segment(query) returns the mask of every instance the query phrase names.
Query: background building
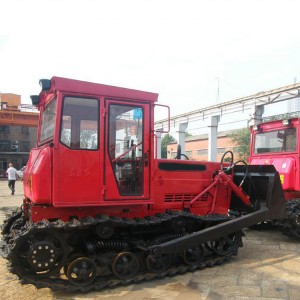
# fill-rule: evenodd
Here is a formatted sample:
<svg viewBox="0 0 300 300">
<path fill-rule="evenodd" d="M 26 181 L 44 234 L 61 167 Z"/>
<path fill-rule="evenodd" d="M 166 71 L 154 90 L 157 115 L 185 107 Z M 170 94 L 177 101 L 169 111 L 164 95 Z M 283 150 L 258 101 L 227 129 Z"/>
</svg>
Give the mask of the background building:
<svg viewBox="0 0 300 300">
<path fill-rule="evenodd" d="M 208 161 L 208 134 L 202 134 L 204 135 L 191 136 L 187 137 L 185 141 L 185 155 L 191 160 Z M 231 131 L 218 132 L 217 143 L 217 161 L 220 161 L 224 153 L 229 150 L 233 152 L 236 158 L 238 157 L 236 152 L 237 146 L 228 135 L 232 133 Z M 175 158 L 177 153 L 177 142 L 174 142 L 167 145 L 167 159 Z"/>
<path fill-rule="evenodd" d="M 39 115 L 36 109 L 35 109 L 30 105 L 21 105 L 21 96 L 19 95 L 8 93 L 2 93 L 0 96 L 0 176 L 2 177 L 6 176 L 6 171 L 10 162 L 12 162 L 17 170 L 26 165 L 31 148 L 35 147 L 36 143 L 38 120 Z"/>
</svg>

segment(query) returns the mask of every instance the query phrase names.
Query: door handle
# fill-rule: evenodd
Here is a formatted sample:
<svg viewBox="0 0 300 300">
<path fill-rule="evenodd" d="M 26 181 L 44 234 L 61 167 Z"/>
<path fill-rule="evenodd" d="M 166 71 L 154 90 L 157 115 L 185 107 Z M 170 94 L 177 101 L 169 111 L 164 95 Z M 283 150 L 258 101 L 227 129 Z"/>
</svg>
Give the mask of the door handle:
<svg viewBox="0 0 300 300">
<path fill-rule="evenodd" d="M 149 153 L 147 152 L 145 153 L 144 154 L 144 163 L 145 167 L 147 167 L 149 162 Z"/>
</svg>

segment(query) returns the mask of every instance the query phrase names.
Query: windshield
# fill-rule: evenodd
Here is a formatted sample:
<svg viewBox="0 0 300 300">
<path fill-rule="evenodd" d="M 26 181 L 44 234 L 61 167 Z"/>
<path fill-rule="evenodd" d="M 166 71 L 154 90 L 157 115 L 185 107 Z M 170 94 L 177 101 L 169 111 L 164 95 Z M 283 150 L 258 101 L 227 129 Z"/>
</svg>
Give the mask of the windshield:
<svg viewBox="0 0 300 300">
<path fill-rule="evenodd" d="M 255 143 L 254 152 L 255 154 L 271 152 L 292 152 L 296 151 L 296 128 L 288 128 L 286 129 L 278 130 L 274 131 L 261 133 L 257 133 L 255 137 Z"/>
<path fill-rule="evenodd" d="M 53 137 L 54 133 L 55 120 L 56 112 L 56 98 L 48 104 L 44 109 L 42 112 L 41 119 L 41 127 L 40 138 L 40 142 L 42 142 L 52 137 Z"/>
</svg>

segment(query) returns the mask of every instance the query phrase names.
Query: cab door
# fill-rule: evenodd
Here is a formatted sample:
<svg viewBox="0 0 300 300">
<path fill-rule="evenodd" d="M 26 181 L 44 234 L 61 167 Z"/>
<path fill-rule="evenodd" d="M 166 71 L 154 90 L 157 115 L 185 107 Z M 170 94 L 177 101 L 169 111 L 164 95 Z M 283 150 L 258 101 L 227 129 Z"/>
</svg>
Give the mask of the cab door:
<svg viewBox="0 0 300 300">
<path fill-rule="evenodd" d="M 105 181 L 104 200 L 122 200 L 149 199 L 149 173 L 150 135 L 150 104 L 139 103 L 127 101 L 125 102 L 113 100 L 106 100 L 105 107 L 107 113 L 106 120 L 106 140 L 105 163 L 105 174 L 104 179 Z"/>
<path fill-rule="evenodd" d="M 53 147 L 54 158 L 53 169 L 53 202 L 54 206 L 91 206 L 99 204 L 103 198 L 102 192 L 103 184 L 103 173 L 100 167 L 100 157 L 103 150 L 101 152 L 100 135 L 100 103 L 99 99 L 88 97 L 82 97 L 75 95 L 64 95 L 62 99 L 60 126 L 58 142 Z"/>
</svg>

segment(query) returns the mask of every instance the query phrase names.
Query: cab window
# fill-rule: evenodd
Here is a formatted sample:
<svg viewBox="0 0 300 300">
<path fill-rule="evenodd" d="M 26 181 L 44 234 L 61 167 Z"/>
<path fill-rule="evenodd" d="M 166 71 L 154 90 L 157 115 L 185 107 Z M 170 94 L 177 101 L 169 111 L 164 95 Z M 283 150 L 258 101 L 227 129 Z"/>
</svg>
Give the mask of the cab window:
<svg viewBox="0 0 300 300">
<path fill-rule="evenodd" d="M 109 105 L 109 138 L 108 142 L 110 159 L 114 172 L 120 195 L 143 195 L 143 175 L 144 171 L 143 158 L 143 141 L 144 113 L 141 107 L 122 105 Z"/>
<path fill-rule="evenodd" d="M 42 142 L 49 139 L 53 137 L 54 133 L 56 114 L 56 102 L 57 104 L 56 98 L 53 100 L 43 109 L 41 117 L 41 127 L 40 138 L 40 142 Z"/>
<path fill-rule="evenodd" d="M 61 121 L 60 142 L 66 146 L 72 149 L 79 149 L 94 150 L 98 149 L 99 123 L 99 101 L 96 99 L 87 98 L 71 97 L 65 97 L 63 103 L 63 113 Z"/>
<path fill-rule="evenodd" d="M 288 128 L 286 129 L 273 131 L 260 133 L 256 134 L 255 139 L 255 148 L 254 150 L 255 154 L 265 153 L 272 152 L 292 152 L 296 151 L 296 128 Z"/>
</svg>

